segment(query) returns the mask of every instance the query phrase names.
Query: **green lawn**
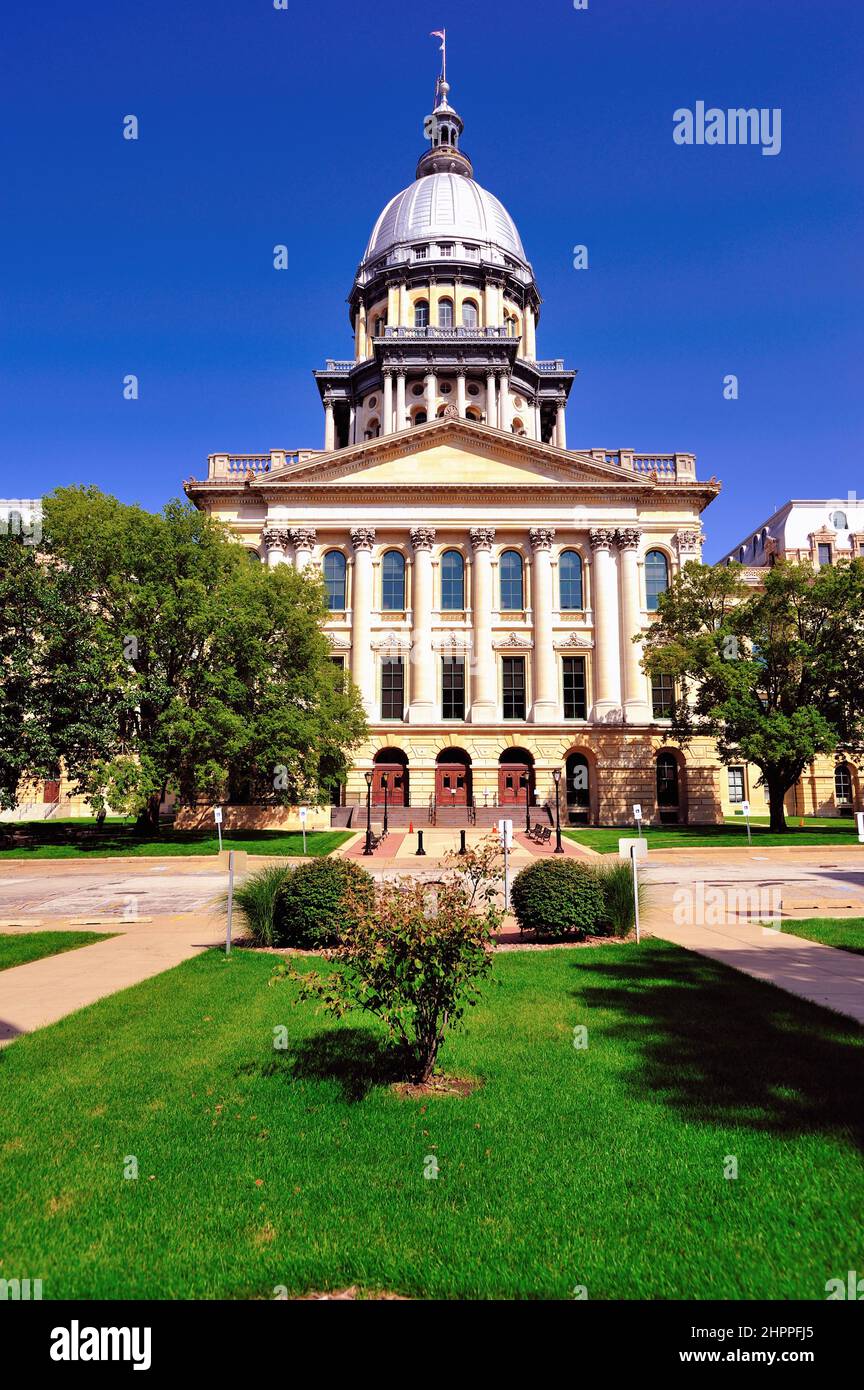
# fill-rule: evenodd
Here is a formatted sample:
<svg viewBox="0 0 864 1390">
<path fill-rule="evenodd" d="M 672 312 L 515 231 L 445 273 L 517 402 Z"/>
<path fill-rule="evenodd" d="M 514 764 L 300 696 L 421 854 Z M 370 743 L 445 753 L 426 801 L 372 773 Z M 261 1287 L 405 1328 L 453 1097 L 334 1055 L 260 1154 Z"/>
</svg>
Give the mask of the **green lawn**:
<svg viewBox="0 0 864 1390">
<path fill-rule="evenodd" d="M 157 833 L 142 833 L 129 821 L 108 822 L 99 832 L 92 821 L 68 820 L 55 822 L 26 822 L 13 826 L 8 824 L 0 830 L 0 835 L 19 829 L 33 839 L 33 845 L 8 847 L 0 837 L 0 858 L 52 859 L 75 858 L 91 855 L 102 857 L 216 855 L 220 849 L 215 829 L 200 831 L 176 831 L 167 828 Z M 233 831 L 223 834 L 223 849 L 244 850 L 253 855 L 301 856 L 303 852 L 302 832 L 260 831 Z M 343 843 L 352 832 L 337 830 L 306 832 L 307 856 L 326 855 Z"/>
<path fill-rule="evenodd" d="M 864 1266 L 864 1031 L 844 1019 L 664 942 L 499 954 L 483 1001 L 441 1056 L 447 1070 L 485 1083 L 467 1099 L 402 1100 L 389 1090 L 381 1030 L 361 1015 L 333 1024 L 306 1004 L 292 1008 L 293 984 L 268 985 L 273 959 L 244 950 L 208 953 L 0 1050 L 0 1248 L 3 1277 L 42 1277 L 45 1298 L 271 1298 L 277 1285 L 294 1292 L 356 1285 L 418 1297 L 570 1297 L 577 1284 L 592 1298 L 825 1299 L 825 1280 Z M 289 1028 L 289 1050 L 273 1050 L 274 1027 Z M 588 1025 L 588 1050 L 573 1048 L 573 1029 Z M 138 1180 L 123 1179 L 130 1155 L 140 1164 Z M 738 1161 L 738 1179 L 723 1178 L 728 1155 Z"/>
<path fill-rule="evenodd" d="M 833 919 L 816 918 L 797 921 L 783 921 L 782 930 L 787 933 L 859 954 L 864 954 L 864 918 Z"/>
<path fill-rule="evenodd" d="M 29 962 L 108 939 L 117 933 L 97 933 L 86 931 L 42 931 L 23 934 L 0 933 L 0 971 Z"/>
<path fill-rule="evenodd" d="M 833 846 L 859 843 L 854 822 L 844 819 L 806 818 L 804 828 L 799 828 L 798 820 L 788 819 L 789 830 L 786 834 L 771 832 L 767 818 L 751 818 L 752 844 L 758 848 L 796 845 Z M 715 846 L 747 847 L 747 831 L 743 818 L 734 817 L 717 826 L 697 826 L 643 827 L 643 833 L 652 848 L 670 848 Z M 636 836 L 638 830 L 634 827 L 580 827 L 563 830 L 567 837 L 601 853 L 617 853 L 619 837 Z"/>
</svg>

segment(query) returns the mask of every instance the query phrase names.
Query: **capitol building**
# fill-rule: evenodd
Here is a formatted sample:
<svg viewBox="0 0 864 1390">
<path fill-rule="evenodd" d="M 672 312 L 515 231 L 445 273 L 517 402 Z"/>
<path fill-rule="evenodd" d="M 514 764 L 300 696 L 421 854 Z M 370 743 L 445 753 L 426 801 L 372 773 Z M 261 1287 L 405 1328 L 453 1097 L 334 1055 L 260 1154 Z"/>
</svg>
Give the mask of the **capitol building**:
<svg viewBox="0 0 864 1390">
<path fill-rule="evenodd" d="M 573 448 L 568 406 L 576 374 L 562 359 L 538 356 L 543 302 L 516 224 L 499 199 L 480 185 L 461 143 L 463 126 L 442 76 L 415 177 L 377 216 L 349 293 L 354 358 L 328 361 L 315 375 L 323 409 L 323 448 L 241 455 L 210 454 L 207 478 L 186 483 L 189 499 L 228 525 L 269 566 L 317 567 L 327 588 L 332 659 L 345 667 L 361 692 L 370 729 L 340 796 L 349 806 L 366 800 L 366 771 L 373 772 L 373 802 L 383 801 L 385 777 L 391 806 L 464 808 L 554 803 L 553 771 L 560 768 L 562 820 L 631 824 L 633 803 L 653 822 L 715 822 L 731 809 L 737 787 L 706 740 L 681 750 L 666 741 L 671 682 L 644 674 L 635 637 L 653 622 L 659 596 L 682 564 L 701 557 L 701 515 L 720 489 L 716 479 L 699 480 L 693 453 L 642 454 L 625 447 Z"/>
</svg>

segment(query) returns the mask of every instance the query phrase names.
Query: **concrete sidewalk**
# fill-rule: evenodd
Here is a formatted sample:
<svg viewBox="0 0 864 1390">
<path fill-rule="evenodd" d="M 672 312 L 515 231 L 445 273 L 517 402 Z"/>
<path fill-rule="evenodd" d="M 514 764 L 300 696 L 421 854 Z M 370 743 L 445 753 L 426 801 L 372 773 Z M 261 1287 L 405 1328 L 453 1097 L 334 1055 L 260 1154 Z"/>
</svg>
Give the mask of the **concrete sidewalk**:
<svg viewBox="0 0 864 1390">
<path fill-rule="evenodd" d="M 734 920 L 718 926 L 671 925 L 668 912 L 655 910 L 647 915 L 646 930 L 652 935 L 711 958 L 800 997 L 850 1017 L 864 1026 L 864 956 L 808 940 L 774 929 Z"/>
<path fill-rule="evenodd" d="M 41 1028 L 95 1001 L 169 969 L 224 940 L 224 926 L 216 919 L 180 915 L 155 918 L 149 923 L 106 922 L 103 929 L 120 933 L 108 940 L 0 971 L 0 1048 L 22 1034 Z M 42 923 L 42 929 L 65 929 L 66 923 Z"/>
</svg>

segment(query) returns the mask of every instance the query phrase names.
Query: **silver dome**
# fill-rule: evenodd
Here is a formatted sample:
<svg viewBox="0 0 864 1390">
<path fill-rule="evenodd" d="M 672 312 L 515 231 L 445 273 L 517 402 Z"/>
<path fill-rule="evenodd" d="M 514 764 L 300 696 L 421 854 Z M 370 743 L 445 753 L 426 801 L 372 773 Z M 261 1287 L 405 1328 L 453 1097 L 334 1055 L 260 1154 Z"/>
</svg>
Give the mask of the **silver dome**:
<svg viewBox="0 0 864 1390">
<path fill-rule="evenodd" d="M 462 174 L 438 172 L 418 179 L 389 202 L 377 220 L 363 258 L 367 262 L 385 254 L 395 247 L 416 242 L 461 241 L 492 246 L 528 264 L 520 236 L 510 215 L 498 199 L 474 181 Z"/>
</svg>

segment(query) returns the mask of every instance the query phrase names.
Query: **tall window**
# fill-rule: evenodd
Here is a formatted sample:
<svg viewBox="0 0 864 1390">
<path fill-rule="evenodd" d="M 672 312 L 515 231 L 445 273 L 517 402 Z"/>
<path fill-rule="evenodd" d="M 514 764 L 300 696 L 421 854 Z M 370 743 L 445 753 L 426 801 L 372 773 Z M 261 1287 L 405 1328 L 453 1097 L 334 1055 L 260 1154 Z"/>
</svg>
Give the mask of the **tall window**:
<svg viewBox="0 0 864 1390">
<path fill-rule="evenodd" d="M 458 551 L 447 550 L 442 557 L 441 566 L 441 606 L 443 610 L 459 611 L 464 609 L 464 563 L 462 555 Z"/>
<path fill-rule="evenodd" d="M 345 609 L 346 595 L 346 560 L 341 551 L 328 551 L 324 558 L 323 571 L 329 610 L 334 611 L 340 611 Z"/>
<path fill-rule="evenodd" d="M 745 800 L 744 790 L 745 786 L 744 775 L 744 766 L 731 766 L 727 769 L 729 800 L 731 804 L 740 804 Z"/>
<path fill-rule="evenodd" d="M 668 587 L 668 561 L 663 552 L 657 550 L 648 552 L 645 562 L 646 599 L 648 611 L 656 611 L 659 605 L 659 597 Z"/>
<path fill-rule="evenodd" d="M 565 610 L 581 610 L 583 606 L 583 570 L 581 557 L 576 551 L 563 551 L 559 559 L 559 575 L 560 609 Z"/>
<path fill-rule="evenodd" d="M 586 676 L 586 661 L 584 657 L 563 657 L 563 703 L 565 719 L 585 719 L 587 715 Z"/>
<path fill-rule="evenodd" d="M 503 611 L 518 611 L 524 607 L 523 598 L 523 565 L 521 557 L 517 551 L 507 550 L 501 556 L 499 569 L 500 575 L 500 606 Z"/>
<path fill-rule="evenodd" d="M 835 800 L 837 805 L 850 806 L 853 801 L 853 786 L 850 768 L 846 763 L 837 766 L 835 770 Z"/>
<path fill-rule="evenodd" d="M 677 806 L 679 797 L 678 788 L 678 767 L 677 760 L 671 752 L 662 752 L 657 757 L 656 768 L 657 804 L 661 807 Z"/>
<path fill-rule="evenodd" d="M 426 328 L 429 324 L 429 305 L 427 300 L 420 300 L 415 303 L 414 312 L 414 328 Z"/>
<path fill-rule="evenodd" d="M 442 658 L 442 719 L 461 720 L 465 719 L 465 669 L 464 660 L 460 657 L 447 655 Z"/>
<path fill-rule="evenodd" d="M 502 713 L 504 719 L 526 719 L 525 657 L 504 657 L 502 661 Z"/>
<path fill-rule="evenodd" d="M 672 708 L 674 697 L 674 681 L 671 675 L 665 674 L 654 674 L 651 681 L 652 695 L 652 706 L 653 718 L 671 719 Z"/>
<path fill-rule="evenodd" d="M 442 328 L 452 328 L 454 320 L 453 311 L 453 302 L 449 299 L 440 299 L 438 307 L 438 325 Z"/>
<path fill-rule="evenodd" d="M 399 611 L 405 608 L 405 564 L 403 556 L 397 551 L 388 551 L 384 556 L 382 564 L 382 609 L 389 611 Z"/>
<path fill-rule="evenodd" d="M 830 544 L 824 543 L 818 543 L 818 562 L 820 567 L 832 565 L 832 548 Z"/>
<path fill-rule="evenodd" d="M 478 325 L 478 309 L 476 303 L 469 300 L 463 301 L 462 312 L 462 325 L 471 329 L 476 329 Z"/>
<path fill-rule="evenodd" d="M 404 665 L 401 657 L 384 657 L 381 664 L 381 719 L 404 719 Z"/>
</svg>

